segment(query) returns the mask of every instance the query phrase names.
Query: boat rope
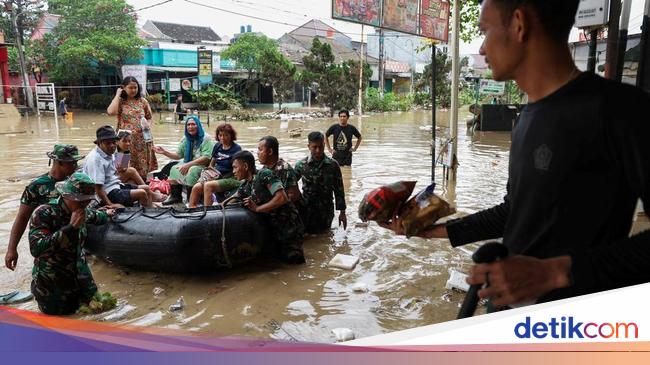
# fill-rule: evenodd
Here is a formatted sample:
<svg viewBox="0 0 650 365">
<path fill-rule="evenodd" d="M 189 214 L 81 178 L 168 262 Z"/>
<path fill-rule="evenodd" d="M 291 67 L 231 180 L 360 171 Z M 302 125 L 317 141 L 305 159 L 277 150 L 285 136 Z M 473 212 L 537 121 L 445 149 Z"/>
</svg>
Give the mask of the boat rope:
<svg viewBox="0 0 650 365">
<path fill-rule="evenodd" d="M 226 205 L 232 200 L 238 196 L 234 195 L 219 203 L 222 213 L 222 218 L 221 247 L 225 263 L 228 268 L 232 268 L 232 263 L 229 256 L 226 243 Z"/>
</svg>

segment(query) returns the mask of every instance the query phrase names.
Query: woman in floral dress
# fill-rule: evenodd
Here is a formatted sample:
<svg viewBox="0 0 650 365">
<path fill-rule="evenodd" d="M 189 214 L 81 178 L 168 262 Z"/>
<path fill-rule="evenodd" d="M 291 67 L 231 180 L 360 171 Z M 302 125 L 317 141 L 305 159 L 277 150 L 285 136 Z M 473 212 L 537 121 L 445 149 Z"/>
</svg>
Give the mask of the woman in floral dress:
<svg viewBox="0 0 650 365">
<path fill-rule="evenodd" d="M 124 77 L 121 87 L 117 89 L 116 95 L 107 109 L 108 115 L 117 115 L 117 130 L 126 129 L 132 131 L 131 140 L 131 157 L 130 166 L 134 167 L 142 178 L 146 181 L 148 173 L 158 169 L 158 165 L 155 153 L 153 151 L 153 140 L 149 141 L 145 140 L 145 134 L 150 133 L 152 114 L 151 109 L 146 99 L 142 97 L 141 87 L 137 80 L 132 76 Z"/>
</svg>

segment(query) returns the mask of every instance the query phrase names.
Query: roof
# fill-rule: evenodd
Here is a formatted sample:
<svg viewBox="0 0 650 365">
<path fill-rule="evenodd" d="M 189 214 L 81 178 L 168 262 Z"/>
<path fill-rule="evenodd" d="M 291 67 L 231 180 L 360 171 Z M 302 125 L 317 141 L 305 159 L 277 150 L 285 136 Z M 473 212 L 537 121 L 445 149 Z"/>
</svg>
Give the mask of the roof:
<svg viewBox="0 0 650 365">
<path fill-rule="evenodd" d="M 297 36 L 318 37 L 331 38 L 335 35 L 349 39 L 351 38 L 342 33 L 334 28 L 319 20 L 313 19 L 290 32 L 289 34 Z"/>
<path fill-rule="evenodd" d="M 350 60 L 358 61 L 359 57 L 359 51 L 346 47 L 330 38 L 316 37 L 288 33 L 279 39 L 279 50 L 294 63 L 298 64 L 302 64 L 303 57 L 309 54 L 314 38 L 318 38 L 321 43 L 329 44 L 335 57 L 335 62 L 340 62 Z M 365 55 L 365 61 L 371 64 L 377 64 L 378 62 L 377 58 Z"/>
<path fill-rule="evenodd" d="M 407 73 L 411 72 L 409 63 L 400 62 L 395 60 L 390 59 L 386 59 L 385 64 L 385 71 L 389 73 Z"/>
<path fill-rule="evenodd" d="M 60 19 L 60 15 L 45 13 L 39 21 L 37 26 L 31 36 L 31 40 L 37 40 L 42 39 L 44 35 L 52 31 L 58 24 Z"/>
<path fill-rule="evenodd" d="M 150 22 L 165 36 L 173 40 L 188 42 L 215 41 L 221 41 L 221 38 L 210 27 L 190 25 L 153 21 Z"/>
</svg>

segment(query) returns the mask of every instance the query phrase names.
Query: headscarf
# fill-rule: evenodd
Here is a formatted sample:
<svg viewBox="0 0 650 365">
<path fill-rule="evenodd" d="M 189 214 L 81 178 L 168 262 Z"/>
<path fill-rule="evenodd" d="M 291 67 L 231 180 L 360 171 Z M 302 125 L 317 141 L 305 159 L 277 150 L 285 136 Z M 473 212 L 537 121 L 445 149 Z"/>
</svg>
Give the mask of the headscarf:
<svg viewBox="0 0 650 365">
<path fill-rule="evenodd" d="M 192 161 L 192 153 L 195 146 L 200 146 L 203 142 L 205 135 L 200 119 L 196 116 L 188 116 L 185 121 L 185 131 L 184 133 L 186 141 L 186 146 L 184 160 L 185 163 Z M 191 119 L 194 120 L 197 126 L 197 133 L 194 137 L 190 135 L 187 129 L 187 124 Z"/>
</svg>

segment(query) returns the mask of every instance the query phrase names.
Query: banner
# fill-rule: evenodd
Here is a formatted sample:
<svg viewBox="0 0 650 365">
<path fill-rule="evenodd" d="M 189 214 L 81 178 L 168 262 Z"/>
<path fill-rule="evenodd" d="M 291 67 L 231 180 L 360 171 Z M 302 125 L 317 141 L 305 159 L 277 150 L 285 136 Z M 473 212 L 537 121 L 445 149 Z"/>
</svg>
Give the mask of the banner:
<svg viewBox="0 0 650 365">
<path fill-rule="evenodd" d="M 133 76 L 138 82 L 140 84 L 143 96 L 147 95 L 146 94 L 147 84 L 147 71 L 145 65 L 122 65 L 122 71 L 123 77 Z"/>
<path fill-rule="evenodd" d="M 198 66 L 197 64 L 199 82 L 203 84 L 209 84 L 213 82 L 212 74 L 213 60 L 213 54 L 212 50 L 198 50 Z"/>
<path fill-rule="evenodd" d="M 383 7 L 382 27 L 406 33 L 417 34 L 418 8 L 419 0 L 384 0 Z"/>
<path fill-rule="evenodd" d="M 420 35 L 424 37 L 435 39 L 444 42 L 448 42 L 450 6 L 449 2 L 441 0 L 422 0 L 422 6 L 420 14 Z"/>
<path fill-rule="evenodd" d="M 382 0 L 332 0 L 332 18 L 373 26 L 379 26 L 380 24 L 381 4 Z"/>
</svg>

